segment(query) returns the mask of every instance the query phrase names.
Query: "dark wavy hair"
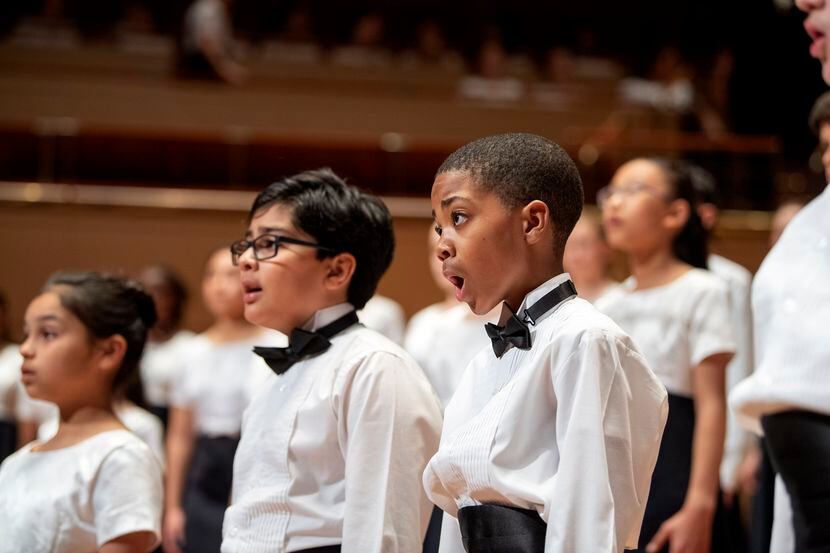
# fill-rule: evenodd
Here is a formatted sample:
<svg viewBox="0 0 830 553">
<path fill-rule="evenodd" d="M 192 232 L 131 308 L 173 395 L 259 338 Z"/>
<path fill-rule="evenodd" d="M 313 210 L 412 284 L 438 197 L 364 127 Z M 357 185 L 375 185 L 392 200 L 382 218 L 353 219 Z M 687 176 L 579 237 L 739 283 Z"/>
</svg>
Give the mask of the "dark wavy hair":
<svg viewBox="0 0 830 553">
<path fill-rule="evenodd" d="M 697 268 L 708 269 L 708 244 L 709 234 L 704 226 L 696 208 L 700 199 L 699 193 L 695 185 L 696 174 L 694 166 L 684 161 L 658 157 L 645 158 L 659 167 L 669 186 L 672 199 L 686 201 L 689 206 L 689 216 L 684 226 L 674 238 L 672 245 L 673 254 L 682 261 Z"/>
<path fill-rule="evenodd" d="M 139 375 L 139 364 L 150 327 L 156 322 L 156 312 L 152 297 L 143 290 L 138 283 L 114 276 L 93 272 L 64 273 L 60 272 L 52 275 L 44 286 L 44 291 L 51 291 L 58 295 L 61 305 L 79 319 L 92 337 L 100 339 L 118 335 L 124 338 L 127 344 L 125 355 L 112 381 L 113 395 L 125 397 L 140 405 L 144 403 L 141 391 Z"/>
</svg>

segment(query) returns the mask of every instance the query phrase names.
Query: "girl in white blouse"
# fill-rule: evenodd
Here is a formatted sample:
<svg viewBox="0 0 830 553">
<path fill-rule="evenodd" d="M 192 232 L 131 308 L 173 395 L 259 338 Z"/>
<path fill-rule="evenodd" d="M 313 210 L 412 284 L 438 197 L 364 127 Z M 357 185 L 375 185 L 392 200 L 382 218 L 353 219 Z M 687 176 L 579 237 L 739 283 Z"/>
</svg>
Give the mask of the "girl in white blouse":
<svg viewBox="0 0 830 553">
<path fill-rule="evenodd" d="M 253 387 L 249 380 L 254 345 L 262 341 L 262 330 L 245 321 L 239 272 L 232 264 L 226 247 L 210 255 L 202 281 L 202 293 L 205 306 L 215 319 L 213 325 L 193 340 L 184 369 L 173 387 L 167 441 L 169 463 L 164 530 L 165 553 L 218 551 L 221 544 L 222 519 L 229 500 L 233 468 L 232 461 L 238 442 L 243 412 L 248 404 Z"/>
<path fill-rule="evenodd" d="M 598 197 L 610 246 L 627 254 L 632 275 L 617 292 L 596 303 L 598 308 L 608 314 L 634 339 L 669 392 L 669 418 L 665 429 L 640 537 L 640 546 L 648 551 L 694 552 L 721 551 L 724 546 L 719 511 L 719 464 L 722 456 L 726 417 L 724 371 L 735 350 L 730 321 L 728 290 L 722 281 L 706 270 L 706 233 L 694 208 L 694 191 L 687 165 L 662 159 L 635 159 L 619 168 L 609 186 L 599 191 Z"/>
<path fill-rule="evenodd" d="M 133 379 L 138 378 L 137 368 L 148 330 L 156 317 L 151 297 L 123 280 L 94 273 L 54 274 L 40 295 L 31 302 L 25 314 L 26 339 L 21 347 L 23 383 L 31 397 L 55 403 L 60 411 L 60 425 L 54 437 L 45 442 L 33 442 L 5 460 L 0 470 L 0 552 L 47 551 L 54 553 L 141 553 L 151 550 L 159 542 L 162 493 L 162 468 L 152 451 L 142 440 L 127 430 L 112 411 L 113 397 Z"/>
</svg>

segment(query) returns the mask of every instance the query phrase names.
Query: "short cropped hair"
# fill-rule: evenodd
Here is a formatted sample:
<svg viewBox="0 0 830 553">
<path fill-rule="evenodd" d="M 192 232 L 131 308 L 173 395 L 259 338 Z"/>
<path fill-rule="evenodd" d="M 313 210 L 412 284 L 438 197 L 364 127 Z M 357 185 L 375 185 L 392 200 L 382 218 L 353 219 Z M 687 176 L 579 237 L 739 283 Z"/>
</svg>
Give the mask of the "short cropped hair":
<svg viewBox="0 0 830 553">
<path fill-rule="evenodd" d="M 361 309 L 374 294 L 380 279 L 388 268 L 393 258 L 395 243 L 391 214 L 380 199 L 346 183 L 328 167 L 304 172 L 280 180 L 271 184 L 258 194 L 249 213 L 249 222 L 258 213 L 276 204 L 290 208 L 294 226 L 315 239 L 325 250 L 316 250 L 319 259 L 346 252 L 352 254 L 356 260 L 356 267 L 348 288 L 347 299 L 356 309 Z"/>
<path fill-rule="evenodd" d="M 497 196 L 506 208 L 511 209 L 525 205 L 534 200 L 542 200 L 550 210 L 554 228 L 554 244 L 557 254 L 561 255 L 568 239 L 582 212 L 584 196 L 581 178 L 574 162 L 560 145 L 540 136 L 526 133 L 509 133 L 489 136 L 468 143 L 451 154 L 438 169 L 437 174 L 458 171 L 468 172 L 479 186 Z"/>
<path fill-rule="evenodd" d="M 814 103 L 808 118 L 809 126 L 816 136 L 818 136 L 822 125 L 826 123 L 830 123 L 830 92 L 825 92 Z"/>
</svg>

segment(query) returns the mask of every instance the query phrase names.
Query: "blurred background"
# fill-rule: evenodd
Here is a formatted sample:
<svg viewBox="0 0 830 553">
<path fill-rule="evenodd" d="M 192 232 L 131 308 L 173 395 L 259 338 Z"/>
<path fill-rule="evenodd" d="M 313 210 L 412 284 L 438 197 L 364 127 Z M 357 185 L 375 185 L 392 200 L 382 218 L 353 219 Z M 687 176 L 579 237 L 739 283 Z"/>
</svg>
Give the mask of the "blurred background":
<svg viewBox="0 0 830 553">
<path fill-rule="evenodd" d="M 335 0 L 31 0 L 0 3 L 0 287 L 6 294 L 15 331 L 25 305 L 53 270 L 97 268 L 132 274 L 148 264 L 163 263 L 177 270 L 194 290 L 211 249 L 240 237 L 253 194 L 271 181 L 305 169 L 328 166 L 352 182 L 384 197 L 394 214 L 399 245 L 395 261 L 379 291 L 401 303 L 407 316 L 442 297 L 427 272 L 428 197 L 434 172 L 445 156 L 463 143 L 488 133 L 530 131 L 558 141 L 578 161 L 589 204 L 622 162 L 637 155 L 662 155 L 694 160 L 716 176 L 725 208 L 713 247 L 754 271 L 766 252 L 771 209 L 789 197 L 814 196 L 825 184 L 817 142 L 806 122 L 812 103 L 826 89 L 809 50 L 802 15 L 786 0 L 711 0 L 570 2 L 392 0 L 371 2 Z M 185 315 L 185 325 L 200 331 L 208 317 L 195 301 Z"/>
</svg>

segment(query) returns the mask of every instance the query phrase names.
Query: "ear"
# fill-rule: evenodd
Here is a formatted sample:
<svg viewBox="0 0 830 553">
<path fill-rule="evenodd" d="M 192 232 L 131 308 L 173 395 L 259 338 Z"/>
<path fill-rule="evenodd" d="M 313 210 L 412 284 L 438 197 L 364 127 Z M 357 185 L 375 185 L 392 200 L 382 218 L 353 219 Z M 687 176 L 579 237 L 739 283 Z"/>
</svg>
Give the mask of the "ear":
<svg viewBox="0 0 830 553">
<path fill-rule="evenodd" d="M 688 201 L 681 199 L 677 199 L 669 203 L 667 211 L 664 217 L 664 225 L 667 230 L 678 232 L 685 226 L 691 214 L 691 207 Z"/>
<path fill-rule="evenodd" d="M 324 285 L 329 291 L 347 290 L 352 277 L 356 269 L 356 259 L 351 253 L 343 252 L 325 260 L 327 261 L 326 273 L 324 277 Z"/>
<path fill-rule="evenodd" d="M 533 200 L 523 207 L 521 212 L 522 226 L 526 241 L 530 244 L 535 244 L 547 238 L 552 238 L 553 234 L 552 223 L 548 206 L 543 201 L 537 200 Z"/>
<path fill-rule="evenodd" d="M 120 335 L 114 335 L 106 338 L 98 340 L 96 344 L 97 358 L 98 369 L 108 372 L 115 372 L 120 367 L 127 349 L 127 344 L 125 338 Z"/>
<path fill-rule="evenodd" d="M 714 204 L 708 203 L 702 203 L 697 208 L 697 212 L 704 227 L 708 230 L 713 229 L 717 223 L 718 209 Z"/>
</svg>

